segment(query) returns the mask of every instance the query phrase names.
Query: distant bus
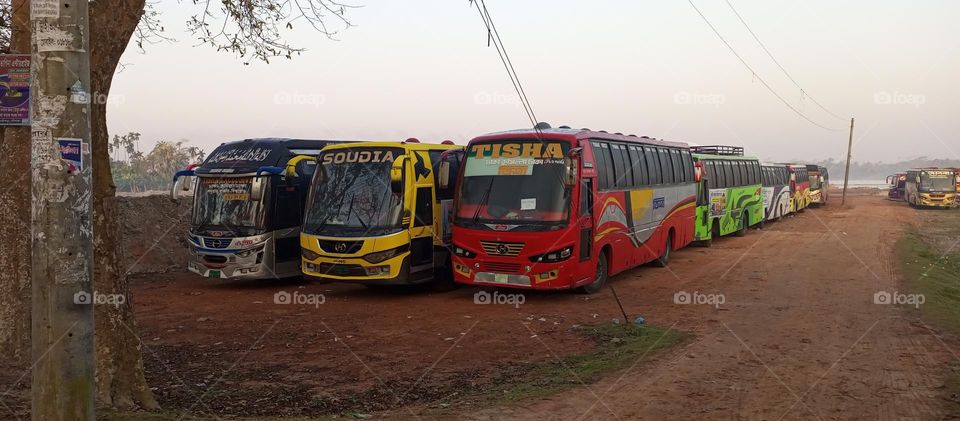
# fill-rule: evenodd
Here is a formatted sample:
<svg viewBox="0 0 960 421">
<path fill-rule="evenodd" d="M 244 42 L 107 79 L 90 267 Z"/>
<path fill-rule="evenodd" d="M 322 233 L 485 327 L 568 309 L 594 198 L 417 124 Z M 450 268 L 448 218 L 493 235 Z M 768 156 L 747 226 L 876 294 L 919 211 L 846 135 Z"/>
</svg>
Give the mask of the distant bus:
<svg viewBox="0 0 960 421">
<path fill-rule="evenodd" d="M 463 147 L 451 144 L 426 144 L 409 138 L 404 142 L 369 142 L 330 146 L 323 151 L 310 193 L 300 243 L 304 275 L 309 279 L 352 282 L 371 287 L 422 284 L 436 281 L 452 285 L 449 248 L 451 239 L 450 217 L 455 185 L 441 186 L 437 174 L 441 161 L 447 159 L 457 166 Z"/>
<path fill-rule="evenodd" d="M 895 200 L 905 200 L 906 173 L 898 173 L 886 177 L 886 181 L 889 186 L 888 191 L 888 199 Z"/>
<path fill-rule="evenodd" d="M 471 140 L 460 178 L 454 222 L 454 279 L 458 283 L 531 289 L 562 289 L 579 288 L 588 294 L 600 291 L 608 277 L 645 263 L 666 266 L 673 251 L 688 245 L 692 240 L 696 193 L 692 158 L 687 144 L 643 137 L 564 127 L 554 129 L 541 122 L 540 130 L 527 129 L 489 134 Z"/>
<path fill-rule="evenodd" d="M 189 255 L 188 270 L 207 278 L 238 279 L 270 279 L 300 276 L 300 257 L 299 237 L 305 199 L 316 165 L 315 158 L 325 146 L 337 141 L 268 138 L 264 139 L 250 139 L 222 144 L 213 151 L 201 166 L 176 173 L 171 193 L 175 200 L 177 187 L 186 175 L 196 177 L 192 219 L 188 235 Z"/>
<path fill-rule="evenodd" d="M 790 176 L 791 206 L 791 212 L 804 212 L 811 202 L 810 195 L 810 180 L 808 171 L 806 165 L 790 164 L 784 164 L 788 169 Z"/>
<path fill-rule="evenodd" d="M 827 168 L 819 165 L 805 165 L 808 173 L 810 189 L 809 197 L 811 206 L 821 206 L 827 204 L 829 195 L 829 174 Z"/>
<path fill-rule="evenodd" d="M 790 177 L 788 168 L 784 165 L 776 164 L 763 164 L 761 167 L 762 173 L 763 195 L 765 214 L 767 220 L 777 220 L 789 214 L 791 209 L 790 186 Z"/>
<path fill-rule="evenodd" d="M 757 159 L 743 156 L 743 148 L 726 146 L 699 146 L 691 148 L 695 164 L 702 174 L 697 184 L 697 203 L 695 239 L 700 245 L 710 245 L 713 239 L 733 233 L 739 236 L 744 236 L 750 226 L 764 223 L 766 219 L 763 202 L 760 164 Z"/>
<path fill-rule="evenodd" d="M 955 206 L 957 202 L 956 172 L 952 169 L 946 168 L 924 168 L 909 170 L 906 175 L 905 193 L 907 202 L 914 207 L 924 207 L 947 208 Z"/>
</svg>

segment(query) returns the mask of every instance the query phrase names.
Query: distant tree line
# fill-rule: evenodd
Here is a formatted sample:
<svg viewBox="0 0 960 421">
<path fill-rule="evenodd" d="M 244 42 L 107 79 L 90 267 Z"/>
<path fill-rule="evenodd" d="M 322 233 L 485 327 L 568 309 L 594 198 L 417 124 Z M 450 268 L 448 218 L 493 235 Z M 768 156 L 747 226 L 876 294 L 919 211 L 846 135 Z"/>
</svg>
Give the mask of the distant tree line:
<svg viewBox="0 0 960 421">
<path fill-rule="evenodd" d="M 925 157 L 920 157 L 915 159 L 893 163 L 871 162 L 852 162 L 850 169 L 850 178 L 853 180 L 884 180 L 886 176 L 905 171 L 912 168 L 935 167 L 960 168 L 960 160 L 952 159 L 932 159 Z M 816 162 L 816 164 L 827 167 L 833 181 L 842 180 L 845 168 L 845 162 L 831 158 L 824 161 Z"/>
<path fill-rule="evenodd" d="M 113 177 L 118 192 L 140 192 L 161 190 L 166 190 L 170 188 L 172 178 L 175 172 L 183 169 L 190 164 L 202 162 L 206 153 L 200 148 L 193 146 L 187 146 L 188 141 L 184 140 L 174 142 L 170 141 L 160 141 L 147 153 L 140 151 L 139 144 L 141 135 L 135 132 L 131 132 L 124 135 L 115 135 L 109 145 L 110 163 Z"/>
</svg>

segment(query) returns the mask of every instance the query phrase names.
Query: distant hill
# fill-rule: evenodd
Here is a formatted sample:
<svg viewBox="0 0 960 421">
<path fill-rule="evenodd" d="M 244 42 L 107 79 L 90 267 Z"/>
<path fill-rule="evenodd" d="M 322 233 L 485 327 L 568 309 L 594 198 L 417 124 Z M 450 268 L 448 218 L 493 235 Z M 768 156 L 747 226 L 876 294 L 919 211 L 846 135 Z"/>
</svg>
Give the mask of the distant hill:
<svg viewBox="0 0 960 421">
<path fill-rule="evenodd" d="M 960 168 L 960 160 L 944 159 L 931 159 L 924 157 L 920 157 L 915 159 L 893 163 L 871 162 L 852 162 L 850 170 L 850 180 L 883 180 L 889 175 L 899 172 L 903 172 L 908 169 L 922 167 L 937 167 Z M 844 172 L 845 162 L 831 159 L 814 163 L 828 168 L 832 180 L 842 180 Z"/>
</svg>

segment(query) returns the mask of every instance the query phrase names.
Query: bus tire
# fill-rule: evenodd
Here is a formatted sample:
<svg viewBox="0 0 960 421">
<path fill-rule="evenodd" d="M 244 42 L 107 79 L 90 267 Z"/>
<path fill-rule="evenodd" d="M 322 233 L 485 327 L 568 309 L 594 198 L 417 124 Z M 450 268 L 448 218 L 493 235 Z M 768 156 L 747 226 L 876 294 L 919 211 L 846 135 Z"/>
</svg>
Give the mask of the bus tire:
<svg viewBox="0 0 960 421">
<path fill-rule="evenodd" d="M 609 270 L 606 250 L 602 250 L 597 257 L 597 265 L 595 273 L 595 278 L 593 282 L 579 288 L 579 292 L 587 294 L 593 294 L 602 290 L 606 282 L 609 275 Z"/>
<path fill-rule="evenodd" d="M 672 248 L 672 234 L 668 234 L 665 244 L 665 247 L 663 253 L 655 259 L 652 263 L 653 266 L 658 267 L 667 267 L 671 256 Z"/>
<path fill-rule="evenodd" d="M 742 225 L 741 228 L 734 233 L 736 237 L 742 237 L 746 235 L 749 227 L 749 216 L 748 214 L 744 214 L 741 221 Z"/>
</svg>

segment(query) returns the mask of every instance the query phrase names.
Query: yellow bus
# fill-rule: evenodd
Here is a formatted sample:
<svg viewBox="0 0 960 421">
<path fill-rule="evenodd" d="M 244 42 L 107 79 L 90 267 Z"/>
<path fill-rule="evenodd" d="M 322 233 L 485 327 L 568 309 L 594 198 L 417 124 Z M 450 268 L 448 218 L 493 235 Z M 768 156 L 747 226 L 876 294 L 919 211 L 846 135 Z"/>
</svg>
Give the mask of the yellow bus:
<svg viewBox="0 0 960 421">
<path fill-rule="evenodd" d="M 957 202 L 956 175 L 955 170 L 948 168 L 925 168 L 908 170 L 906 177 L 905 194 L 907 202 L 914 207 L 926 207 L 949 208 L 955 206 Z"/>
<path fill-rule="evenodd" d="M 449 249 L 451 238 L 451 213 L 455 188 L 440 177 L 441 162 L 446 172 L 456 173 L 463 155 L 463 147 L 446 140 L 443 144 L 424 144 L 412 138 L 404 142 L 366 142 L 331 146 L 324 149 L 318 158 L 318 167 L 308 198 L 301 237 L 302 271 L 307 279 L 354 282 L 370 286 L 423 284 L 436 280 L 441 284 L 452 285 Z"/>
</svg>

